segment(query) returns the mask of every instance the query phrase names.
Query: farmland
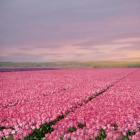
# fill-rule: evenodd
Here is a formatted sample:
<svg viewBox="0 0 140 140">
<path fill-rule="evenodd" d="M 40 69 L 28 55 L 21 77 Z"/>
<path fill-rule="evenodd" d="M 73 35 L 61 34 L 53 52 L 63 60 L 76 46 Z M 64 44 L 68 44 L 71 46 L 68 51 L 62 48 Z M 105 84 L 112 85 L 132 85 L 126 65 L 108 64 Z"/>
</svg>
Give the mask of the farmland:
<svg viewBox="0 0 140 140">
<path fill-rule="evenodd" d="M 0 139 L 12 139 L 16 140 L 20 139 L 31 140 L 40 140 L 44 139 L 49 140 L 70 139 L 75 140 L 101 140 L 105 139 L 110 140 L 126 140 L 130 139 L 135 140 L 140 140 L 140 105 L 140 72 L 139 68 L 104 68 L 100 69 L 90 68 L 82 69 L 84 68 L 79 68 L 75 69 L 60 69 L 46 70 L 24 71 L 0 72 Z"/>
</svg>

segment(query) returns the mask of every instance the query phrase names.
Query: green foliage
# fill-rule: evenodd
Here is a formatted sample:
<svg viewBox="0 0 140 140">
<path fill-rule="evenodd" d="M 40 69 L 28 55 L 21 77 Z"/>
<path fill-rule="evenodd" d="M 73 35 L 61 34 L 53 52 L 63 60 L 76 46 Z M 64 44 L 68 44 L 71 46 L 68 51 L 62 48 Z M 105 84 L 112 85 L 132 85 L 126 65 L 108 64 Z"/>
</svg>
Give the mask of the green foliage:
<svg viewBox="0 0 140 140">
<path fill-rule="evenodd" d="M 28 136 L 23 139 L 25 140 L 43 140 L 43 138 L 44 138 L 46 133 L 50 133 L 54 130 L 50 124 L 49 123 L 47 124 L 43 124 L 39 129 L 35 129 L 32 134 L 31 134 Z"/>
<path fill-rule="evenodd" d="M 101 129 L 99 135 L 94 139 L 97 140 L 105 140 L 105 139 L 107 135 L 106 136 L 106 131 L 103 129 Z"/>
<path fill-rule="evenodd" d="M 36 129 L 32 132 L 34 133 L 32 133 L 23 139 L 26 140 L 43 140 L 45 136 L 45 134 L 50 133 L 55 130 L 53 128 L 52 126 L 54 125 L 59 121 L 63 119 L 64 119 L 64 115 L 61 115 L 56 118 L 58 119 L 55 119 L 55 120 L 48 123 L 42 124 L 39 129 Z"/>
<path fill-rule="evenodd" d="M 76 127 L 69 127 L 68 130 L 68 132 L 72 133 L 73 132 L 77 130 Z"/>
<path fill-rule="evenodd" d="M 37 68 L 35 67 L 42 68 L 70 68 L 77 67 L 79 68 L 84 67 L 88 67 L 99 68 L 110 67 L 108 68 L 113 67 L 140 67 L 140 61 L 139 59 L 135 61 L 128 61 L 130 60 L 126 61 L 97 61 L 81 62 L 75 62 L 77 61 L 71 62 L 43 62 L 45 63 L 41 62 L 40 63 L 34 62 L 0 62 L 0 68 L 11 67 L 18 68 L 22 67 L 23 68 Z"/>
</svg>

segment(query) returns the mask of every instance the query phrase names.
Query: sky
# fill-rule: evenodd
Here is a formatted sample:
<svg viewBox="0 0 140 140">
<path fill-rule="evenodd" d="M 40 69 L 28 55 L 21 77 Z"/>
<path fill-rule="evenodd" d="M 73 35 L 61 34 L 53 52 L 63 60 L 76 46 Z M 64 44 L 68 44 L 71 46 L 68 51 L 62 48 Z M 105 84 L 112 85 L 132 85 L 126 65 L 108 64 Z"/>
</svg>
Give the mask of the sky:
<svg viewBox="0 0 140 140">
<path fill-rule="evenodd" d="M 140 60 L 140 0 L 0 0 L 0 61 L 25 62 L 40 62 L 63 61 L 92 61 L 113 60 L 117 61 L 132 60 Z"/>
</svg>

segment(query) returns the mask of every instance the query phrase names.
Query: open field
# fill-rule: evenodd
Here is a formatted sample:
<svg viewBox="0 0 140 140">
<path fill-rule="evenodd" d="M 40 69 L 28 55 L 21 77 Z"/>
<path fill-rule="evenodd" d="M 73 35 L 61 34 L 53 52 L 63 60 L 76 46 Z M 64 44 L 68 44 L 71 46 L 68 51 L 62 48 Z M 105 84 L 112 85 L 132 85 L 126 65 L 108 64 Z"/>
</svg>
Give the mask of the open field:
<svg viewBox="0 0 140 140">
<path fill-rule="evenodd" d="M 39 62 L 41 63 L 37 62 L 39 63 L 31 62 L 0 62 L 0 69 L 5 68 L 83 68 L 87 67 L 92 68 L 101 68 L 110 67 L 108 68 L 113 67 L 140 67 L 140 60 L 138 61 L 102 61 L 80 62 L 45 62 L 43 63 Z"/>
<path fill-rule="evenodd" d="M 100 69 L 90 68 L 85 69 L 81 68 L 73 69 L 62 69 L 26 71 L 0 72 L 0 139 L 19 140 L 60 140 L 101 140 L 140 140 L 140 68 L 104 68 Z"/>
</svg>

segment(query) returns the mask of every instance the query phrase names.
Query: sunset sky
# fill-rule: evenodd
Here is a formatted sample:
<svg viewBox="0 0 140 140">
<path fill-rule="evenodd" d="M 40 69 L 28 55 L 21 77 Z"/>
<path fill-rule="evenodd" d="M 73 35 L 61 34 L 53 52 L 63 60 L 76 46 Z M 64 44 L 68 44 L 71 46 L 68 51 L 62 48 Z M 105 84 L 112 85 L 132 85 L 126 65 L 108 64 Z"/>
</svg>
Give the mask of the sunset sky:
<svg viewBox="0 0 140 140">
<path fill-rule="evenodd" d="M 140 60 L 140 0 L 0 0 L 0 61 L 31 62 L 65 61 L 86 61 L 109 60 Z"/>
</svg>

